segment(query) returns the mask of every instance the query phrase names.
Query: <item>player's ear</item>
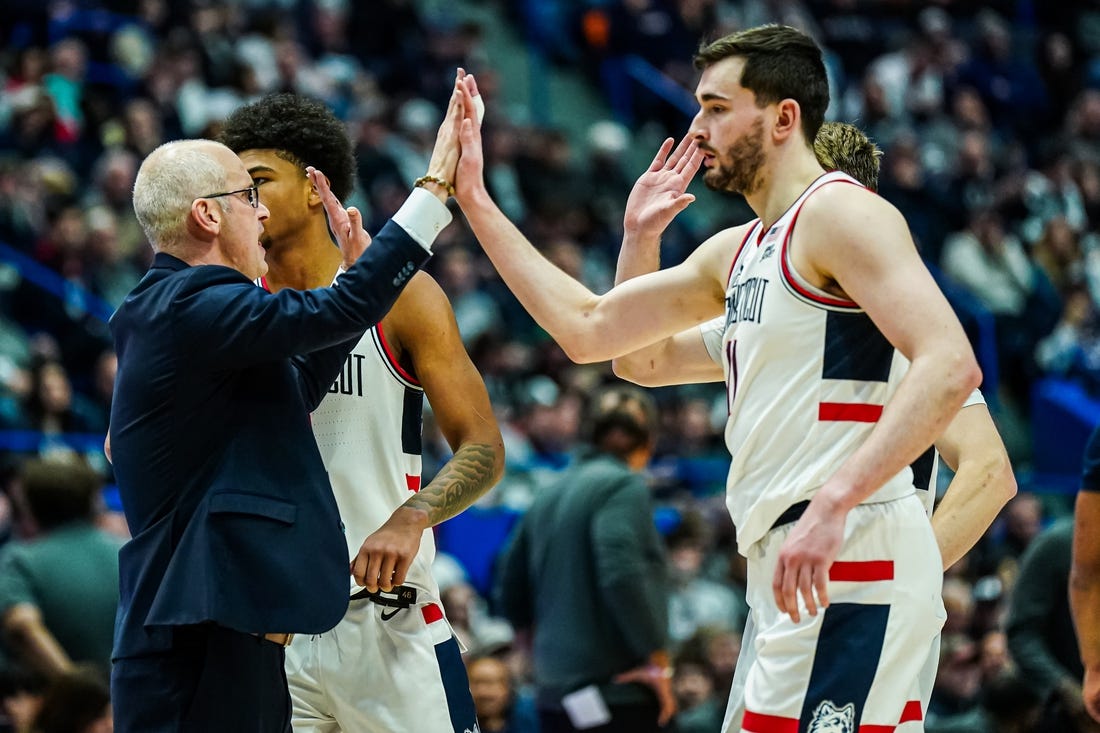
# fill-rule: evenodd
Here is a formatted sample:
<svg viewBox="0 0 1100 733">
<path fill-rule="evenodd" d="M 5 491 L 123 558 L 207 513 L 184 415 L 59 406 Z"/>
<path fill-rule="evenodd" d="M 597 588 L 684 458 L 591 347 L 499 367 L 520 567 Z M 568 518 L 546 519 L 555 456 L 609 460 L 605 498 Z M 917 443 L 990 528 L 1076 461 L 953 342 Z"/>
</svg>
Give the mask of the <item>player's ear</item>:
<svg viewBox="0 0 1100 733">
<path fill-rule="evenodd" d="M 322 206 L 323 204 L 321 197 L 317 189 L 307 176 L 305 184 L 308 188 L 308 195 L 307 202 L 309 206 Z M 331 186 L 331 181 L 322 172 L 321 174 L 327 183 Z"/>
<path fill-rule="evenodd" d="M 773 126 L 772 133 L 777 141 L 785 140 L 791 136 L 798 128 L 801 122 L 801 111 L 797 100 L 786 98 L 777 103 L 775 111 L 775 120 Z"/>
</svg>

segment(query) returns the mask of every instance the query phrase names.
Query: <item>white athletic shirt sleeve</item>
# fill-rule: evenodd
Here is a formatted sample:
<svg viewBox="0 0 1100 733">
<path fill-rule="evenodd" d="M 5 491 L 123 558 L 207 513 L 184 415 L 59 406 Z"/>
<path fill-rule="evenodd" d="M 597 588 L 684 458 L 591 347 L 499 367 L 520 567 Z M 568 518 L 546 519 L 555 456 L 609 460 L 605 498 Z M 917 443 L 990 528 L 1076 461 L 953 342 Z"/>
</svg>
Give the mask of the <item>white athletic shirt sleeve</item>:
<svg viewBox="0 0 1100 733">
<path fill-rule="evenodd" d="M 708 354 L 713 361 L 721 367 L 723 364 L 723 353 L 722 341 L 725 328 L 725 316 L 719 316 L 698 326 L 703 342 Z"/>
</svg>

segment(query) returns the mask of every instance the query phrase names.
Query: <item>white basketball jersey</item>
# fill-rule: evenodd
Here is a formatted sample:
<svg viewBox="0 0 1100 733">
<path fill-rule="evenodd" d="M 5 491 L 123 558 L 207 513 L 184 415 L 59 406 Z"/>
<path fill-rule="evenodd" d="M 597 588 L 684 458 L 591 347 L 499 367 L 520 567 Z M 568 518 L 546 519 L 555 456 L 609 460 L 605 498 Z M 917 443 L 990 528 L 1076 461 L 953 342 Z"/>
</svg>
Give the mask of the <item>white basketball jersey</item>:
<svg viewBox="0 0 1100 733">
<path fill-rule="evenodd" d="M 383 328 L 380 324 L 367 332 L 348 356 L 341 374 L 311 417 L 316 441 L 328 473 L 345 528 L 349 557 L 354 558 L 366 537 L 377 529 L 421 486 L 423 389 L 415 379 L 396 362 L 387 343 Z M 406 583 L 438 597 L 438 588 L 430 572 L 435 553 L 434 533 L 429 529 L 423 533 L 419 552 L 408 572 Z"/>
<path fill-rule="evenodd" d="M 901 357 L 857 304 L 812 286 L 794 270 L 789 250 L 792 234 L 804 201 L 823 185 L 861 185 L 843 172 L 829 172 L 818 178 L 767 231 L 757 220 L 734 256 L 726 292 L 726 315 L 721 344 L 729 413 L 725 435 L 731 458 L 726 502 L 738 532 L 739 546 L 743 553 L 769 530 L 778 516 L 793 504 L 809 498 L 867 438 L 897 386 L 901 370 L 894 370 L 894 360 Z M 907 466 L 865 501 L 873 502 L 893 499 L 913 493 L 912 472 Z"/>
</svg>

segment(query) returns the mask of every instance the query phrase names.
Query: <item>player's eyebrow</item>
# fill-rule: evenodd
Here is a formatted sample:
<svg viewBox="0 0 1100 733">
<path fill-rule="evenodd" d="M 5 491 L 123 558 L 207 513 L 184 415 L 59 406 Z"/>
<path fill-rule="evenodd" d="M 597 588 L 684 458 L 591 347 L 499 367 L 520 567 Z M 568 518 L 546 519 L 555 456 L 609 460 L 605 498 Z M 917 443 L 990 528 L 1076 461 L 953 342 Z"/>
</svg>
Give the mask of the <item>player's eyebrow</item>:
<svg viewBox="0 0 1100 733">
<path fill-rule="evenodd" d="M 276 172 L 273 168 L 265 165 L 256 165 L 248 168 L 248 172 L 250 175 L 254 175 L 259 172 L 273 173 Z"/>
<path fill-rule="evenodd" d="M 700 94 L 698 98 L 700 102 L 717 101 L 727 101 L 731 98 L 727 96 L 712 92 Z"/>
</svg>

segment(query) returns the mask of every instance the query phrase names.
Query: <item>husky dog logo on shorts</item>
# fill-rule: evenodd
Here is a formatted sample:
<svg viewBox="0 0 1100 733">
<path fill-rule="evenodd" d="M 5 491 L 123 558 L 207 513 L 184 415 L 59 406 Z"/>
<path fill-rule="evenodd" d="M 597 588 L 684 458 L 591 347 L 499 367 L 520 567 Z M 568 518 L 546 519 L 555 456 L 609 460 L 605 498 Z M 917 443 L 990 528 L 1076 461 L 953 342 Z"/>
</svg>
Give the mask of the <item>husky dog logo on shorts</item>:
<svg viewBox="0 0 1100 733">
<path fill-rule="evenodd" d="M 852 733 L 856 730 L 854 718 L 855 712 L 854 703 L 850 703 L 841 708 L 837 708 L 832 701 L 826 700 L 820 703 L 813 713 L 813 717 L 806 733 Z"/>
</svg>

